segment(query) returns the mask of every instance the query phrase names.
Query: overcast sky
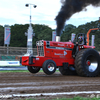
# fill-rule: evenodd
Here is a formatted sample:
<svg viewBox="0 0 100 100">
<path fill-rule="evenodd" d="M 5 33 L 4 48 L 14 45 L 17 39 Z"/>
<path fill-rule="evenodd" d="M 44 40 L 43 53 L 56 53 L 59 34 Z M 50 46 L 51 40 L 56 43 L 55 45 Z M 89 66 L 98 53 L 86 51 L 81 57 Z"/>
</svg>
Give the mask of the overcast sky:
<svg viewBox="0 0 100 100">
<path fill-rule="evenodd" d="M 37 6 L 37 8 L 33 8 L 32 6 L 31 10 L 32 18 L 32 23 L 35 24 L 43 24 L 47 25 L 52 28 L 56 28 L 56 24 L 55 20 L 54 20 L 59 11 L 61 7 L 61 5 L 60 0 L 0 0 L 0 25 L 5 25 L 5 24 L 9 25 L 20 24 L 25 24 L 29 23 L 30 7 L 25 7 L 26 2 L 27 3 L 36 4 Z M 78 26 L 82 24 L 86 24 L 85 23 L 98 20 L 100 16 L 100 7 L 92 7 L 91 5 L 87 7 L 87 12 L 83 11 L 79 13 L 74 14 L 67 22 L 66 20 L 66 24 L 72 24 L 76 26 Z"/>
</svg>

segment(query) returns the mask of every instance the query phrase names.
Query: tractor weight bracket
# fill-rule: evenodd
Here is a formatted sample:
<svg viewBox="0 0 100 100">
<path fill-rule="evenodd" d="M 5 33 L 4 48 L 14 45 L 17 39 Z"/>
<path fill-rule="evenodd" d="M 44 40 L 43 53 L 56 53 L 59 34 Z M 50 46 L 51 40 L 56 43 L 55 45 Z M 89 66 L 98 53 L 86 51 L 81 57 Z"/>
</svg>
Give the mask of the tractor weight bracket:
<svg viewBox="0 0 100 100">
<path fill-rule="evenodd" d="M 36 57 L 35 57 L 32 55 L 30 55 L 29 58 L 29 63 L 30 65 L 35 63 Z"/>
</svg>

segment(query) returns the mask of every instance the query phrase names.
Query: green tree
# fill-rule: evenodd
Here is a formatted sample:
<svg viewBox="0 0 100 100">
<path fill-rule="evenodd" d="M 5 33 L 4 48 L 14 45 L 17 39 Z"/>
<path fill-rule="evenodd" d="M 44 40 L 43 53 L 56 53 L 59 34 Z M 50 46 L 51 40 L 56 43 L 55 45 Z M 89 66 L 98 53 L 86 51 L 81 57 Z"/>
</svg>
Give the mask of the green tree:
<svg viewBox="0 0 100 100">
<path fill-rule="evenodd" d="M 24 25 L 14 24 L 16 25 L 12 25 L 11 28 L 11 42 L 10 46 L 15 47 L 26 47 L 27 39 L 25 35 L 25 33 L 27 30 L 28 24 Z"/>
<path fill-rule="evenodd" d="M 42 40 L 46 40 L 51 41 L 52 39 L 52 29 L 49 27 L 45 25 L 41 25 L 35 24 L 37 25 L 33 25 L 33 28 L 35 33 L 35 37 L 33 37 L 33 47 L 36 47 L 36 41 Z"/>
<path fill-rule="evenodd" d="M 11 37 L 10 46 L 15 47 L 26 47 L 27 45 L 27 37 L 25 35 L 25 31 L 26 33 L 29 26 L 28 24 L 23 25 L 21 24 L 14 24 L 16 25 L 11 25 Z M 61 41 L 66 42 L 70 40 L 71 40 L 71 34 L 74 33 L 77 35 L 79 33 L 83 33 L 87 34 L 88 30 L 93 28 L 97 28 L 99 23 L 99 21 L 95 21 L 93 22 L 92 20 L 92 22 L 84 24 L 85 25 L 81 25 L 77 27 L 74 27 L 76 26 L 70 24 L 66 25 L 64 29 L 62 34 L 61 35 Z M 54 29 L 53 30 L 49 27 L 47 25 L 43 25 L 36 24 L 32 25 L 32 26 L 34 30 L 35 36 L 33 38 L 33 47 L 36 47 L 36 41 L 43 40 L 51 41 L 52 39 L 52 32 Z M 95 35 L 95 46 L 98 51 L 100 51 L 100 30 L 95 30 L 97 31 L 91 31 L 90 36 L 90 46 L 91 44 L 91 36 L 94 35 Z M 0 25 L 0 46 L 3 46 L 4 44 L 4 27 Z"/>
<path fill-rule="evenodd" d="M 19 24 L 21 25 L 17 24 L 14 24 L 16 25 L 12 25 L 11 28 L 11 42 L 10 46 L 15 47 L 26 47 L 27 45 L 27 36 L 25 36 L 25 31 L 26 33 L 29 26 L 28 24 L 23 25 Z M 35 36 L 33 38 L 33 47 L 36 47 L 36 41 L 41 40 L 51 40 L 52 38 L 52 29 L 45 25 L 41 25 L 35 24 L 37 25 L 32 25 L 32 26 L 34 30 Z"/>
<path fill-rule="evenodd" d="M 74 32 L 72 31 L 76 29 L 77 28 L 73 25 L 70 24 L 66 25 L 63 32 L 61 36 L 61 40 L 64 42 L 69 41 L 71 38 L 71 34 Z"/>
</svg>

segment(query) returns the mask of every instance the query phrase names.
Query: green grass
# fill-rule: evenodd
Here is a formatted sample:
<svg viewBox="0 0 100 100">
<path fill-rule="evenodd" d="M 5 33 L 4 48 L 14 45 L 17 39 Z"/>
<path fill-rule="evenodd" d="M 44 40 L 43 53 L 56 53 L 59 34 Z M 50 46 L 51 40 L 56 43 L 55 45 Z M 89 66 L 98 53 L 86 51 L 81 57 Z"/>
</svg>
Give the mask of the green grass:
<svg viewBox="0 0 100 100">
<path fill-rule="evenodd" d="M 1 71 L 0 72 L 0 73 L 4 73 L 13 72 L 30 72 L 27 70 L 3 70 Z"/>
<path fill-rule="evenodd" d="M 63 98 L 51 99 L 52 100 L 100 100 L 100 98 L 87 98 L 79 97 L 76 97 L 72 98 Z M 24 99 L 27 100 L 38 100 L 36 99 Z M 46 99 L 42 99 L 40 100 L 44 100 Z M 22 98 L 21 100 L 23 100 Z M 47 98 L 47 100 L 48 100 L 48 99 Z"/>
<path fill-rule="evenodd" d="M 4 73 L 13 72 L 30 72 L 27 70 L 3 70 L 1 71 L 0 72 L 0 73 Z M 41 72 L 43 72 L 43 70 L 38 71 Z"/>
<path fill-rule="evenodd" d="M 4 73 L 13 72 L 30 72 L 27 70 L 3 70 L 1 71 L 0 72 L 0 73 Z M 38 72 L 43 72 L 43 70 L 41 70 Z M 56 72 L 59 72 L 59 70 L 56 70 Z"/>
</svg>

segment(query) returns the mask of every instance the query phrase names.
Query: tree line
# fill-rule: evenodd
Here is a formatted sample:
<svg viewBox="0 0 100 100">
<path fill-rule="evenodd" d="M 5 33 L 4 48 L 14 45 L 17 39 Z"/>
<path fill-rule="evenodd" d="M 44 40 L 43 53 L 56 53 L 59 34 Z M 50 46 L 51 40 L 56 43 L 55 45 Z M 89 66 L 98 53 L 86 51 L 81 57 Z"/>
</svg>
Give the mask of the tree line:
<svg viewBox="0 0 100 100">
<path fill-rule="evenodd" d="M 11 27 L 11 35 L 10 46 L 13 47 L 26 47 L 27 45 L 27 37 L 25 35 L 25 31 L 26 33 L 29 26 L 28 24 L 23 25 L 21 24 L 17 24 L 9 26 Z M 61 35 L 61 41 L 66 42 L 70 40 L 71 40 L 71 34 L 74 33 L 77 35 L 79 33 L 83 33 L 87 34 L 88 30 L 94 28 L 98 28 L 99 21 L 98 23 L 98 21 L 94 21 L 94 23 L 92 20 L 92 22 L 84 24 L 85 25 L 81 25 L 77 27 L 71 24 L 65 25 L 65 27 Z M 55 29 L 51 29 L 49 26 L 45 25 L 34 24 L 34 26 L 32 23 L 32 26 L 34 30 L 35 36 L 33 38 L 33 47 L 36 47 L 36 41 L 43 40 L 53 41 L 52 40 L 52 31 L 56 30 Z M 94 35 L 95 35 L 95 43 L 96 49 L 100 51 L 100 30 L 95 30 L 97 31 L 91 31 L 90 38 L 90 44 L 91 42 L 91 36 Z M 4 46 L 4 27 L 0 25 L 0 46 Z"/>
</svg>

